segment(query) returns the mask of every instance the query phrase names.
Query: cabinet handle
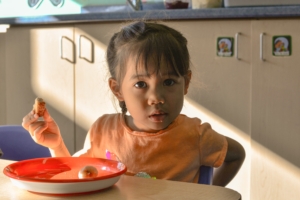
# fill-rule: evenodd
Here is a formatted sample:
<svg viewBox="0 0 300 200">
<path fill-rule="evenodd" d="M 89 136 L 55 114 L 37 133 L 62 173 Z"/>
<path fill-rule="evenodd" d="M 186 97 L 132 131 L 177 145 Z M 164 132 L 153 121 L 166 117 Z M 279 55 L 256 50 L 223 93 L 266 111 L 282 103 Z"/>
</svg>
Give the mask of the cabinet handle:
<svg viewBox="0 0 300 200">
<path fill-rule="evenodd" d="M 260 58 L 262 61 L 266 61 L 265 60 L 263 56 L 263 39 L 264 33 L 261 33 L 260 36 Z"/>
<path fill-rule="evenodd" d="M 75 55 L 74 57 L 75 53 L 75 45 L 73 41 L 67 37 L 66 36 L 62 36 L 60 42 L 60 55 L 61 59 L 67 60 L 69 62 L 74 64 L 75 62 Z M 72 57 L 73 57 L 72 59 L 74 60 L 71 60 L 66 57 L 64 57 L 63 52 L 63 41 L 64 39 L 69 40 L 67 41 L 71 42 L 72 46 Z"/>
<path fill-rule="evenodd" d="M 240 32 L 236 33 L 235 38 L 236 42 L 235 43 L 235 56 L 237 60 L 241 60 L 240 59 L 238 55 L 238 40 L 240 33 L 238 33 Z"/>
<path fill-rule="evenodd" d="M 78 41 L 79 47 L 78 45 L 79 58 L 83 59 L 91 63 L 95 62 L 94 61 L 94 45 L 92 41 L 92 40 L 87 37 L 83 35 L 80 35 L 79 38 L 79 43 Z M 85 38 L 86 40 L 90 41 L 91 45 L 91 49 L 90 50 L 91 52 L 91 56 L 89 60 L 88 58 L 82 56 L 81 53 L 81 38 Z"/>
</svg>

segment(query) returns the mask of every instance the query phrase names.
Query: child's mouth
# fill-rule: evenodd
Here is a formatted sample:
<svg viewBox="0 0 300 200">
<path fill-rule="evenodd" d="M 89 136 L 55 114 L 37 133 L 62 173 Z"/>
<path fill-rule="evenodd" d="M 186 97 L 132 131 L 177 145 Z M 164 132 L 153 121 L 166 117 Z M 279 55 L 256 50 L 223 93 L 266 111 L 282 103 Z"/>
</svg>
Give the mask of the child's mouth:
<svg viewBox="0 0 300 200">
<path fill-rule="evenodd" d="M 154 114 L 149 116 L 150 119 L 154 122 L 163 122 L 164 118 L 165 120 L 166 114 L 165 113 L 162 113 L 158 114 Z"/>
</svg>

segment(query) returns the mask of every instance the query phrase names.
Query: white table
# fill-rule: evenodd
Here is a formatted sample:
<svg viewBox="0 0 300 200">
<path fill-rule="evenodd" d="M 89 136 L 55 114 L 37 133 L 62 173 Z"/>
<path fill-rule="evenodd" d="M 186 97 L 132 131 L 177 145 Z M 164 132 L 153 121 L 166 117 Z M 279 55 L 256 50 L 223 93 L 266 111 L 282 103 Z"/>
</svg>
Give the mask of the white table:
<svg viewBox="0 0 300 200">
<path fill-rule="evenodd" d="M 215 186 L 211 186 L 192 183 L 188 183 L 173 181 L 148 179 L 123 175 L 115 185 L 107 189 L 98 192 L 77 196 L 49 196 L 33 193 L 20 189 L 13 185 L 8 177 L 3 174 L 3 169 L 14 161 L 2 160 L 0 158 L 0 200 L 38 200 L 70 199 L 99 200 L 97 199 L 106 200 L 104 199 L 113 200 L 141 200 L 145 199 L 160 200 L 190 200 L 194 199 L 213 200 L 237 200 L 241 199 L 241 195 L 235 191 L 227 188 Z"/>
</svg>

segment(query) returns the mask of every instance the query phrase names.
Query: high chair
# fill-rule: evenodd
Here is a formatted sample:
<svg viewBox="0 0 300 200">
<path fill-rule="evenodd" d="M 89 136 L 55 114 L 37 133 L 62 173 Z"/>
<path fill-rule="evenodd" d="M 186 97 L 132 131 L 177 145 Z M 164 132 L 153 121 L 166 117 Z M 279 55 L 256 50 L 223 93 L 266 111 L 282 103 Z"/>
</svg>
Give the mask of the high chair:
<svg viewBox="0 0 300 200">
<path fill-rule="evenodd" d="M 3 154 L 0 159 L 3 159 L 19 161 L 27 159 L 37 158 L 44 157 L 51 157 L 51 155 L 49 149 L 34 142 L 27 130 L 26 130 L 20 125 L 1 125 L 0 128 L 0 149 L 2 150 Z"/>
<path fill-rule="evenodd" d="M 205 166 L 201 166 L 200 169 L 200 173 L 198 182 L 199 184 L 203 184 L 212 185 L 213 173 L 213 167 Z"/>
</svg>

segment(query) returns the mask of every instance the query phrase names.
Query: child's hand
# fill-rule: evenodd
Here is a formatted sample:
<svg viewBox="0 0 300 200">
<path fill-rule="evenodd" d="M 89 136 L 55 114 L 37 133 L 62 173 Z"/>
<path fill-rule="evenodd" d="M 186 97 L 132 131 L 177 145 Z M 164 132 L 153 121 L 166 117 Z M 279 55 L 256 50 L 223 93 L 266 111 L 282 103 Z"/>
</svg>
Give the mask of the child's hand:
<svg viewBox="0 0 300 200">
<path fill-rule="evenodd" d="M 38 121 L 39 116 L 33 110 L 23 118 L 22 126 L 28 131 L 35 142 L 51 149 L 55 149 L 56 148 L 61 144 L 62 140 L 59 128 L 56 123 L 53 119 L 49 114 L 47 109 L 46 108 L 43 115 L 44 121 Z"/>
</svg>

